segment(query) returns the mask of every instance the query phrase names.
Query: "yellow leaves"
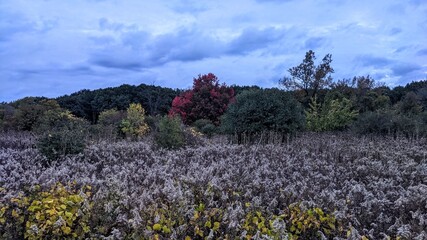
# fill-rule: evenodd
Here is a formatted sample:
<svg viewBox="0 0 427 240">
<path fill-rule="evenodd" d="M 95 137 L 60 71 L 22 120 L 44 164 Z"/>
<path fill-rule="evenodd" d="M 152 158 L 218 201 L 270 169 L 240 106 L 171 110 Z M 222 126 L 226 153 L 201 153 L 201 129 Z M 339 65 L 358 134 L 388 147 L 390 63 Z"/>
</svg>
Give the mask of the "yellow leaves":
<svg viewBox="0 0 427 240">
<path fill-rule="evenodd" d="M 73 213 L 69 212 L 65 212 L 65 216 L 70 219 L 73 218 Z"/>
<path fill-rule="evenodd" d="M 4 207 L 0 207 L 0 224 L 6 221 L 3 217 L 6 211 L 7 207 L 11 208 L 9 213 L 11 217 L 15 219 L 15 223 L 23 224 L 25 231 L 24 235 L 26 239 L 63 239 L 65 236 L 74 238 L 80 238 L 82 234 L 88 233 L 90 230 L 88 223 L 91 204 L 82 204 L 88 200 L 89 196 L 82 193 L 83 189 L 90 192 L 90 188 L 84 187 L 81 189 L 76 189 L 76 184 L 69 184 L 65 186 L 59 183 L 50 188 L 49 191 L 40 191 L 40 187 L 33 187 L 29 196 L 23 196 L 22 194 L 15 198 L 12 198 L 9 202 L 10 206 Z"/>
<path fill-rule="evenodd" d="M 220 227 L 220 222 L 214 222 L 214 225 L 213 230 L 215 231 L 219 229 Z"/>
<path fill-rule="evenodd" d="M 85 233 L 91 232 L 90 231 L 90 227 L 86 225 L 85 225 L 83 226 L 82 226 L 84 234 Z"/>
<path fill-rule="evenodd" d="M 200 217 L 200 213 L 197 211 L 195 211 L 193 218 L 195 220 L 196 220 Z"/>
<path fill-rule="evenodd" d="M 160 231 L 162 227 L 160 224 L 157 223 L 153 225 L 152 229 L 155 231 Z"/>
<path fill-rule="evenodd" d="M 148 133 L 149 129 L 149 128 L 145 121 L 145 111 L 141 104 L 139 104 L 131 103 L 128 108 L 127 110 L 127 114 L 126 118 L 122 120 L 121 125 L 121 131 L 127 135 L 131 137 L 140 137 Z"/>
<path fill-rule="evenodd" d="M 171 231 L 167 226 L 163 226 L 162 228 L 162 232 L 166 234 L 170 234 L 171 232 Z"/>
<path fill-rule="evenodd" d="M 257 224 L 258 224 L 258 218 L 257 217 L 253 217 L 252 219 L 252 223 Z"/>
<path fill-rule="evenodd" d="M 211 221 L 207 221 L 204 226 L 208 228 L 211 228 L 212 226 L 212 225 Z"/>
<path fill-rule="evenodd" d="M 203 229 L 202 231 L 199 227 L 200 226 L 195 226 L 194 231 L 195 229 L 195 234 L 200 236 L 201 237 L 205 236 L 204 235 Z"/>
<path fill-rule="evenodd" d="M 71 228 L 67 226 L 62 226 L 61 229 L 65 235 L 69 235 L 71 232 Z"/>
<path fill-rule="evenodd" d="M 19 216 L 18 212 L 14 209 L 12 211 L 12 217 L 16 218 L 20 217 Z"/>
<path fill-rule="evenodd" d="M 286 218 L 289 218 L 291 225 L 289 229 L 291 233 L 298 236 L 303 233 L 312 232 L 316 232 L 321 231 L 327 236 L 332 234 L 332 232 L 336 230 L 336 222 L 335 218 L 331 215 L 325 214 L 321 208 L 313 208 L 305 210 L 301 209 L 300 205 L 290 205 L 288 211 L 285 215 Z"/>
</svg>

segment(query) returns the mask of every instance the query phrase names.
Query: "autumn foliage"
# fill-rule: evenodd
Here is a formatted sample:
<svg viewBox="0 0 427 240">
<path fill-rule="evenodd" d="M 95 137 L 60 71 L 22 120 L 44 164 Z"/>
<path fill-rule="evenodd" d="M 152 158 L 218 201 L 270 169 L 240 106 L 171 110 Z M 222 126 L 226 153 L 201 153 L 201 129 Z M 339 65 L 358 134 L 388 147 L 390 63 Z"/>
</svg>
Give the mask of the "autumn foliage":
<svg viewBox="0 0 427 240">
<path fill-rule="evenodd" d="M 234 89 L 223 84 L 219 84 L 218 78 L 214 74 L 210 73 L 206 75 L 200 75 L 196 78 L 194 80 L 192 89 L 184 92 L 173 100 L 171 109 L 169 114 L 174 116 L 179 115 L 185 124 L 191 124 L 200 119 L 207 119 L 211 121 L 216 125 L 219 125 L 220 120 L 220 116 L 224 114 L 228 106 L 234 99 Z"/>
</svg>

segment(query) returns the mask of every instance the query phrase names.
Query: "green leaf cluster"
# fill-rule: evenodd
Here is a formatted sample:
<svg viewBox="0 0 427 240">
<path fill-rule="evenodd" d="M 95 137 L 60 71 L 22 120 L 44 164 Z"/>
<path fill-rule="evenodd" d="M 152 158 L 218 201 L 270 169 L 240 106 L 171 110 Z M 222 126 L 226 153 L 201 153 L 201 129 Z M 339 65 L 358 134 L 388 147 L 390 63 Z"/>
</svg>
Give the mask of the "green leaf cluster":
<svg viewBox="0 0 427 240">
<path fill-rule="evenodd" d="M 158 129 L 155 135 L 155 141 L 158 146 L 162 148 L 169 149 L 177 149 L 185 146 L 185 140 L 184 131 L 181 125 L 181 120 L 177 117 L 165 116 L 160 119 L 158 126 Z"/>
<path fill-rule="evenodd" d="M 234 134 L 241 135 L 246 134 L 251 136 L 268 131 L 276 132 L 284 134 L 297 132 L 296 131 L 303 128 L 304 124 L 304 116 L 303 111 L 299 103 L 293 98 L 291 94 L 277 89 L 261 89 L 259 90 L 254 90 L 246 91 L 238 95 L 235 102 L 230 105 L 222 120 L 222 127 L 224 132 L 228 134 Z"/>
<path fill-rule="evenodd" d="M 76 154 L 80 153 L 84 150 L 86 143 L 86 132 L 88 128 L 88 123 L 81 119 L 74 117 L 69 111 L 48 111 L 40 120 L 37 130 L 41 135 L 36 143 L 39 150 L 47 159 L 43 164 L 48 165 L 50 162 L 68 154 Z"/>
<path fill-rule="evenodd" d="M 317 97 L 313 97 L 309 105 L 309 109 L 305 111 L 306 115 L 306 128 L 309 130 L 318 132 L 323 131 L 341 130 L 347 128 L 351 124 L 358 114 L 357 111 L 352 109 L 352 105 L 350 100 L 345 98 L 332 100 L 327 102 L 322 107 L 317 101 Z"/>
</svg>

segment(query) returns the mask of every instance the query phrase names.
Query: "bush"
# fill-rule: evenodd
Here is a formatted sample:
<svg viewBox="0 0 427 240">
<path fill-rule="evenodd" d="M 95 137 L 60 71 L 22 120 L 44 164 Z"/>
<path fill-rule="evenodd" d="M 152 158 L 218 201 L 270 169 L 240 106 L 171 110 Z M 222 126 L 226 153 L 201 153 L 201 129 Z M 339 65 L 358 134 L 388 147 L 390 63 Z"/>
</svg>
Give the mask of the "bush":
<svg viewBox="0 0 427 240">
<path fill-rule="evenodd" d="M 309 105 L 311 107 L 306 111 L 307 129 L 314 131 L 321 131 L 342 130 L 348 127 L 358 114 L 356 110 L 352 110 L 351 101 L 345 98 L 340 99 L 331 100 L 325 103 L 325 105 L 321 107 L 317 102 L 316 96 Z"/>
<path fill-rule="evenodd" d="M 148 125 L 145 121 L 145 112 L 144 108 L 142 108 L 141 104 L 133 104 L 132 102 L 127 110 L 127 115 L 121 122 L 121 130 L 126 136 L 131 138 L 133 139 L 137 139 L 143 136 L 148 133 L 149 129 Z"/>
<path fill-rule="evenodd" d="M 293 133 L 300 129 L 302 129 L 304 125 L 304 116 L 303 111 L 299 103 L 289 93 L 276 89 L 267 89 L 263 90 L 256 90 L 246 91 L 237 96 L 236 102 L 230 105 L 222 120 L 223 122 L 222 127 L 224 132 L 228 134 L 237 134 L 239 139 L 238 142 L 242 142 L 240 140 L 243 136 L 245 134 L 249 135 L 250 137 L 262 132 L 269 131 L 281 133 L 283 137 L 287 133 Z"/>
<path fill-rule="evenodd" d="M 51 161 L 68 154 L 77 154 L 82 152 L 85 147 L 85 143 L 86 131 L 88 127 L 88 123 L 81 119 L 75 117 L 68 112 L 49 111 L 41 118 L 37 130 L 41 135 L 36 144 L 41 154 L 45 156 L 48 160 L 42 164 L 45 165 L 49 165 Z"/>
<path fill-rule="evenodd" d="M 204 134 L 209 137 L 212 137 L 213 134 L 217 132 L 217 128 L 210 120 L 204 119 L 200 119 L 196 121 L 195 121 L 193 125 L 195 126 L 198 131 Z"/>
<path fill-rule="evenodd" d="M 44 165 L 49 165 L 50 161 L 55 160 L 62 156 L 70 154 L 77 154 L 82 152 L 85 148 L 84 137 L 80 132 L 74 130 L 70 131 L 63 130 L 65 131 L 60 131 L 48 133 L 43 135 L 38 141 L 37 146 L 39 150 L 48 160 Z"/>
<path fill-rule="evenodd" d="M 65 186 L 59 183 L 52 187 L 49 191 L 41 191 L 39 186 L 35 186 L 34 190 L 26 196 L 22 195 L 16 198 L 12 198 L 7 204 L 0 209 L 0 215 L 1 237 L 12 239 L 85 239 L 85 237 L 90 231 L 89 223 L 91 206 L 89 200 L 91 193 L 91 186 L 86 186 L 78 189 L 72 184 Z"/>
<path fill-rule="evenodd" d="M 120 127 L 121 123 L 126 116 L 126 112 L 117 110 L 118 109 L 110 109 L 104 111 L 100 113 L 98 120 L 98 124 L 97 124 L 91 129 L 95 131 L 94 132 L 95 136 L 98 136 L 105 139 L 116 139 L 121 133 L 122 135 Z"/>
<path fill-rule="evenodd" d="M 427 136 L 427 128 L 425 127 L 427 123 L 427 113 L 420 113 L 420 114 L 411 116 L 400 114 L 394 111 L 384 111 L 382 112 L 368 112 L 361 114 L 357 120 L 352 127 L 354 132 L 361 134 L 393 135 L 395 137 L 399 135 L 402 135 L 406 137 L 412 137 L 416 138 L 424 136 Z"/>
<path fill-rule="evenodd" d="M 159 123 L 158 130 L 155 135 L 155 141 L 159 147 L 169 149 L 177 149 L 182 147 L 185 145 L 185 141 L 184 132 L 181 126 L 181 120 L 177 117 L 164 116 L 160 119 Z"/>
</svg>

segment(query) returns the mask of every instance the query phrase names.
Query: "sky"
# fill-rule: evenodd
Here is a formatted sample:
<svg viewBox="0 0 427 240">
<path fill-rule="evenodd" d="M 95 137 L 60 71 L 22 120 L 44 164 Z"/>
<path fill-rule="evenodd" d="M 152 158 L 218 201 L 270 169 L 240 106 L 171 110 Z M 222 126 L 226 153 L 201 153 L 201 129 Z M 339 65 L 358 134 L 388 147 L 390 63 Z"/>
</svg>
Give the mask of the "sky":
<svg viewBox="0 0 427 240">
<path fill-rule="evenodd" d="M 184 89 L 191 88 L 193 79 L 200 74 L 214 73 L 221 83 L 243 85 L 257 85 L 263 87 L 279 87 L 278 81 L 288 74 L 288 69 L 301 63 L 307 50 L 313 50 L 317 55 L 316 65 L 328 53 L 332 54 L 333 80 L 369 75 L 377 81 L 392 87 L 427 78 L 427 0 L 210 0 L 52 0 L 0 0 L 0 101 L 10 102 L 27 96 L 57 97 L 84 89 L 95 89 L 130 84 L 134 85 L 145 84 Z"/>
</svg>

